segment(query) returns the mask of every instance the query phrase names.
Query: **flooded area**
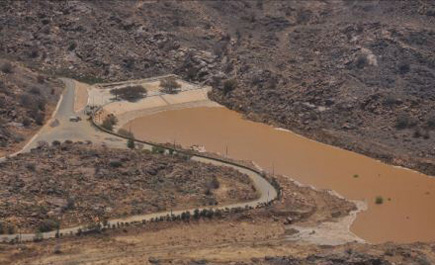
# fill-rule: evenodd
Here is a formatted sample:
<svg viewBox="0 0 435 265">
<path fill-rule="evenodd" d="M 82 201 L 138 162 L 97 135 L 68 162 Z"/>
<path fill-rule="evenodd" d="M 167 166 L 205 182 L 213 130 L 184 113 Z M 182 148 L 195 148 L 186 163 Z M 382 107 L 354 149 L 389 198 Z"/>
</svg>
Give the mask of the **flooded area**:
<svg viewBox="0 0 435 265">
<path fill-rule="evenodd" d="M 276 129 L 270 126 L 245 120 L 240 114 L 221 107 L 201 107 L 161 112 L 138 118 L 124 125 L 135 134 L 136 138 L 162 142 L 175 142 L 186 147 L 193 145 L 203 145 L 207 151 L 219 153 L 237 159 L 253 161 L 264 169 L 288 176 L 304 184 L 312 185 L 318 188 L 332 189 L 349 199 L 367 201 L 368 210 L 359 214 L 351 229 L 356 234 L 367 241 L 375 243 L 388 241 L 403 242 L 424 241 L 435 240 L 435 179 L 413 171 L 384 164 L 368 157 L 310 140 L 288 131 Z"/>
</svg>

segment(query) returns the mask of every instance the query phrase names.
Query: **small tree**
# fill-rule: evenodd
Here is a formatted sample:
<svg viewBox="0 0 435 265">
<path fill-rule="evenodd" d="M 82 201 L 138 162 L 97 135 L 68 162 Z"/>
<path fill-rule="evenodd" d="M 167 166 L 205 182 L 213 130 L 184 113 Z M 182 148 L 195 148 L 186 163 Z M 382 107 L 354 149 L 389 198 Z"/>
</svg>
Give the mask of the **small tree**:
<svg viewBox="0 0 435 265">
<path fill-rule="evenodd" d="M 135 102 L 145 97 L 146 97 L 147 91 L 143 86 L 137 85 L 135 86 L 131 86 L 114 89 L 113 89 L 109 92 L 114 95 L 118 98 L 132 102 Z"/>
<path fill-rule="evenodd" d="M 107 119 L 105 119 L 102 124 L 101 126 L 105 129 L 111 131 L 113 130 L 113 124 Z"/>
<path fill-rule="evenodd" d="M 117 124 L 118 121 L 115 115 L 111 114 L 107 116 L 106 116 L 101 126 L 107 130 L 111 131 L 113 130 L 113 126 Z"/>
<path fill-rule="evenodd" d="M 175 79 L 176 78 L 168 78 L 164 79 L 160 82 L 161 92 L 170 94 L 174 94 L 178 93 L 178 89 L 182 87 L 181 86 Z"/>
<path fill-rule="evenodd" d="M 39 224 L 38 229 L 38 231 L 43 232 L 47 232 L 52 231 L 58 229 L 59 229 L 60 225 L 58 221 L 57 220 L 49 219 L 45 219 Z"/>
<path fill-rule="evenodd" d="M 127 147 L 130 149 L 135 149 L 135 141 L 131 138 L 130 137 L 127 141 Z"/>
<path fill-rule="evenodd" d="M 193 216 L 195 219 L 199 219 L 200 217 L 200 213 L 199 209 L 195 209 L 194 212 Z"/>
</svg>

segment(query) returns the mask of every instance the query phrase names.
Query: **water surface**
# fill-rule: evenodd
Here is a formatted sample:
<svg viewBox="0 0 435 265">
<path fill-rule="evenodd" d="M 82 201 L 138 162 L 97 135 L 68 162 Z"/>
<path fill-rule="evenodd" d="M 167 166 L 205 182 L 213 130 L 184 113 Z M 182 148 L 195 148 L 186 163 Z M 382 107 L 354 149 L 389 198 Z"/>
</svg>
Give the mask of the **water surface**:
<svg viewBox="0 0 435 265">
<path fill-rule="evenodd" d="M 359 214 L 351 229 L 355 233 L 362 238 L 374 243 L 387 241 L 406 242 L 435 240 L 435 179 L 413 171 L 384 164 L 368 157 L 310 140 L 290 132 L 276 129 L 270 126 L 245 120 L 237 113 L 224 108 L 192 108 L 180 110 L 163 112 L 138 118 L 123 126 L 131 129 L 137 138 L 161 142 L 176 142 L 186 147 L 193 145 L 203 145 L 209 152 L 217 152 L 238 159 L 254 161 L 264 169 L 289 176 L 305 184 L 334 190 L 347 198 L 355 200 L 365 200 L 368 204 L 369 210 Z M 382 196 L 383 204 L 375 204 L 376 196 Z"/>
</svg>

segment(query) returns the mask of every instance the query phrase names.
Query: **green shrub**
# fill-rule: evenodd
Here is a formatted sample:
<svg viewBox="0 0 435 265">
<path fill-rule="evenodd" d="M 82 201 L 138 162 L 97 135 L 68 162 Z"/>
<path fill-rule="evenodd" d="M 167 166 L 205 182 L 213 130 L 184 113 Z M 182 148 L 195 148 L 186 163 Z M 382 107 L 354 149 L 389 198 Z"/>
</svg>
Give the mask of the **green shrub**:
<svg viewBox="0 0 435 265">
<path fill-rule="evenodd" d="M 118 121 L 116 117 L 112 114 L 111 114 L 107 116 L 106 116 L 101 126 L 105 129 L 111 131 L 113 130 L 113 126 L 117 124 Z"/>
<path fill-rule="evenodd" d="M 130 149 L 135 149 L 135 142 L 134 140 L 130 138 L 130 139 L 127 140 L 127 147 Z"/>
<path fill-rule="evenodd" d="M 160 146 L 153 146 L 152 149 L 151 153 L 152 152 L 154 154 L 164 154 L 166 149 Z"/>
<path fill-rule="evenodd" d="M 375 200 L 375 203 L 378 204 L 383 204 L 384 200 L 382 196 L 377 196 Z"/>
<path fill-rule="evenodd" d="M 43 232 L 47 232 L 52 231 L 58 229 L 59 229 L 59 222 L 55 220 L 51 219 L 44 219 L 39 225 L 37 230 L 43 233 Z"/>
<path fill-rule="evenodd" d="M 113 124 L 109 121 L 105 119 L 102 124 L 101 126 L 105 129 L 111 131 L 113 131 Z"/>
<path fill-rule="evenodd" d="M 119 129 L 117 133 L 120 135 L 121 135 L 128 138 L 134 138 L 134 134 L 131 132 L 121 128 L 122 129 Z"/>
<path fill-rule="evenodd" d="M 195 209 L 194 212 L 194 213 L 193 215 L 194 219 L 199 219 L 200 217 L 200 213 L 199 209 Z"/>
<path fill-rule="evenodd" d="M 147 93 L 147 91 L 144 87 L 140 85 L 135 85 L 137 86 L 129 86 L 110 90 L 110 93 L 114 95 L 118 98 L 131 102 L 135 102 L 141 99 L 146 97 Z"/>
</svg>

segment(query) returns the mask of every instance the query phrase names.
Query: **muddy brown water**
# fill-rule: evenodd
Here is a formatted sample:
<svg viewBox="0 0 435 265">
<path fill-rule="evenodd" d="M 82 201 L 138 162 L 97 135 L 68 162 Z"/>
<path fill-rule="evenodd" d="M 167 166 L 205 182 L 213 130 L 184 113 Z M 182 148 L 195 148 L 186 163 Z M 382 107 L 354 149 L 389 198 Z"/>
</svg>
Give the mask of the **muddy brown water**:
<svg viewBox="0 0 435 265">
<path fill-rule="evenodd" d="M 288 176 L 304 184 L 312 185 L 318 188 L 332 189 L 349 199 L 366 201 L 369 209 L 359 214 L 350 229 L 360 237 L 372 243 L 391 241 L 400 242 L 431 241 L 435 240 L 435 179 L 414 171 L 385 164 L 368 157 L 307 139 L 291 132 L 277 129 L 267 125 L 246 120 L 239 114 L 224 108 L 191 108 L 179 110 L 162 112 L 138 118 L 128 123 L 124 127 L 132 130 L 137 138 L 161 142 L 175 142 L 186 147 L 196 144 L 204 146 L 208 151 L 224 154 L 228 151 L 228 156 L 236 159 L 251 160 L 264 169 Z M 382 196 L 383 204 L 375 204 L 376 196 Z"/>
</svg>

